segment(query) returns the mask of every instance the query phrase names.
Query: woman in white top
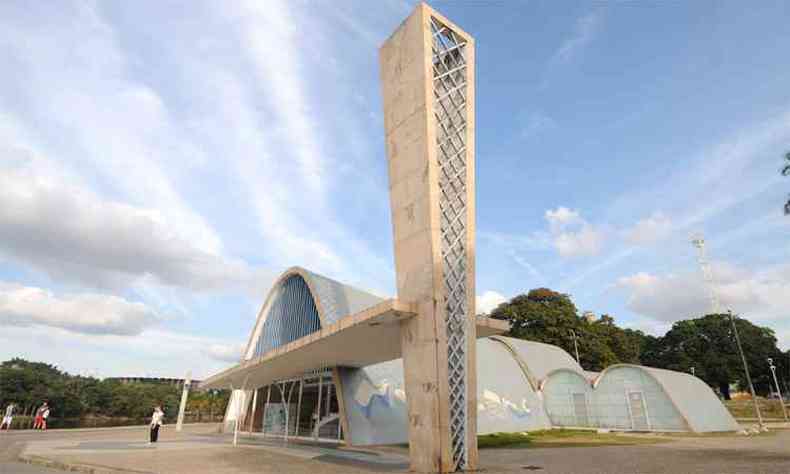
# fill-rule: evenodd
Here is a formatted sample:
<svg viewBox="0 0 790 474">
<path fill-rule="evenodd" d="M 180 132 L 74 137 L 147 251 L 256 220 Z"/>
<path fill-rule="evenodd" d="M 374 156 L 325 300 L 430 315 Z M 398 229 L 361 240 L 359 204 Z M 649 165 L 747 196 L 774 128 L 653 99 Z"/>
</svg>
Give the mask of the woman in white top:
<svg viewBox="0 0 790 474">
<path fill-rule="evenodd" d="M 163 423 L 164 413 L 161 407 L 161 405 L 157 405 L 154 410 L 151 418 L 150 429 L 150 439 L 149 443 L 156 443 L 158 439 L 159 430 Z"/>
<path fill-rule="evenodd" d="M 6 408 L 5 412 L 5 416 L 3 418 L 2 423 L 0 423 L 0 431 L 5 427 L 6 430 L 10 430 L 14 414 L 15 414 L 16 407 L 14 403 L 10 403 Z"/>
</svg>

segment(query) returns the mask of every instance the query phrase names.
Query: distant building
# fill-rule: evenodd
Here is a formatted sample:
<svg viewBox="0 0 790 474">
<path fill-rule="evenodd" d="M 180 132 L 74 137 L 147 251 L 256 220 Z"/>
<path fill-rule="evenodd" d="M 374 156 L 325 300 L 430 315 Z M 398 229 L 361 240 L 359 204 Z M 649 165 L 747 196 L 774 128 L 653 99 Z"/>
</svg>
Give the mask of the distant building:
<svg viewBox="0 0 790 474">
<path fill-rule="evenodd" d="M 184 383 L 184 379 L 180 378 L 152 377 L 109 377 L 104 380 L 111 380 L 120 382 L 121 384 L 138 383 L 143 383 L 164 384 L 178 386 L 182 386 Z M 201 382 L 198 380 L 191 380 L 191 386 L 196 386 Z"/>
<path fill-rule="evenodd" d="M 584 311 L 582 316 L 588 323 L 592 323 L 596 321 L 598 319 L 594 312 L 590 311 Z"/>
</svg>

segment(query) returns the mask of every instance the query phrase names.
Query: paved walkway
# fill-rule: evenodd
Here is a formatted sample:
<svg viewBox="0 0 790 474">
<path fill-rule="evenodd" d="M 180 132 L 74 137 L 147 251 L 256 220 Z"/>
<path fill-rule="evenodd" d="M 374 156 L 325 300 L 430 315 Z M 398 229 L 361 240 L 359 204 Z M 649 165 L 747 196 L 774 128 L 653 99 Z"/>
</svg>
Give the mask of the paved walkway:
<svg viewBox="0 0 790 474">
<path fill-rule="evenodd" d="M 160 443 L 152 447 L 145 443 L 146 428 L 35 433 L 13 432 L 0 434 L 0 447 L 6 450 L 5 458 L 0 457 L 0 473 L 50 473 L 54 471 L 30 467 L 10 468 L 6 462 L 12 446 L 19 454 L 35 459 L 49 459 L 96 474 L 130 472 L 141 474 L 173 473 L 245 474 L 249 473 L 340 474 L 404 472 L 408 469 L 406 448 L 392 447 L 379 450 L 358 450 L 311 444 L 301 444 L 242 437 L 238 447 L 232 447 L 232 436 L 217 434 L 214 425 L 192 426 L 183 433 L 175 433 L 172 426 L 165 427 Z M 790 473 L 790 431 L 784 430 L 772 434 L 753 437 L 729 436 L 695 437 L 680 437 L 670 442 L 651 445 L 523 449 L 487 449 L 481 451 L 481 467 L 488 473 L 522 473 L 532 471 L 541 473 L 619 474 L 734 473 Z"/>
<path fill-rule="evenodd" d="M 357 473 L 405 471 L 409 465 L 406 450 L 384 453 L 313 444 L 289 443 L 257 437 L 240 436 L 238 447 L 232 446 L 232 435 L 216 434 L 216 425 L 202 426 L 188 425 L 183 433 L 176 433 L 171 425 L 164 427 L 158 444 L 148 445 L 145 438 L 147 432 L 145 427 L 107 432 L 87 431 L 83 433 L 44 433 L 35 441 L 27 434 L 25 448 L 20 451 L 20 456 L 38 462 L 53 461 L 62 467 L 79 468 L 84 472 L 104 473 L 109 472 L 166 473 L 306 473 Z"/>
</svg>

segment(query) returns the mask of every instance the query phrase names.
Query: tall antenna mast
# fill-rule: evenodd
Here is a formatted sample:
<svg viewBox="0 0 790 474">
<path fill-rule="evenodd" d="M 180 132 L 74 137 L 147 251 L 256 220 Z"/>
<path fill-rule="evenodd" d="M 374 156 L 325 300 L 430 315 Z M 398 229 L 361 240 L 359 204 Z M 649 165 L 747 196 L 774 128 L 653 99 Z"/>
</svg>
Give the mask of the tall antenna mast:
<svg viewBox="0 0 790 474">
<path fill-rule="evenodd" d="M 720 314 L 720 304 L 717 293 L 715 289 L 714 280 L 711 266 L 706 256 L 704 236 L 700 233 L 692 236 L 691 242 L 693 246 L 697 248 L 698 252 L 697 260 L 700 266 L 708 295 L 711 305 L 712 314 Z"/>
</svg>

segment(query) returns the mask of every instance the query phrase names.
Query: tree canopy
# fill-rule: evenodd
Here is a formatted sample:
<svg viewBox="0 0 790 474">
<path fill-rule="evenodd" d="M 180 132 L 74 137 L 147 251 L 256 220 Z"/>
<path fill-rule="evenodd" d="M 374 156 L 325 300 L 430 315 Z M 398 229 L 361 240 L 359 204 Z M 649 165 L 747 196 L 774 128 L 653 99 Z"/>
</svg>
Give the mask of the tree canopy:
<svg viewBox="0 0 790 474">
<path fill-rule="evenodd" d="M 167 415 L 175 417 L 180 402 L 181 388 L 175 385 L 152 383 L 132 383 L 124 384 L 112 379 L 101 380 L 91 377 L 75 376 L 61 371 L 53 365 L 16 358 L 0 363 L 0 408 L 14 401 L 19 408 L 20 414 L 28 414 L 46 399 L 52 408 L 52 416 L 58 418 L 74 418 L 90 415 L 139 419 L 149 417 L 155 404 L 162 403 Z M 200 410 L 204 413 L 223 413 L 228 399 L 228 393 L 210 394 L 194 392 L 190 395 L 187 410 Z"/>
<path fill-rule="evenodd" d="M 743 365 L 738 352 L 730 320 L 728 314 L 709 314 L 701 318 L 679 321 L 645 354 L 643 362 L 648 365 L 687 372 L 691 367 L 695 367 L 695 374 L 710 385 L 718 389 L 725 398 L 729 398 L 729 384 L 735 382 L 745 389 L 746 383 Z M 779 378 L 787 371 L 787 358 L 777 347 L 777 341 L 772 329 L 757 326 L 742 318 L 735 318 L 735 322 L 753 382 L 757 391 L 761 393 L 769 393 L 773 383 L 767 359 L 772 358 L 778 369 Z"/>
<path fill-rule="evenodd" d="M 510 321 L 511 328 L 508 334 L 512 337 L 526 339 L 556 345 L 575 355 L 573 336 L 576 333 L 581 365 L 587 370 L 599 371 L 612 364 L 621 362 L 638 363 L 646 335 L 639 331 L 617 327 L 612 316 L 606 315 L 591 323 L 578 315 L 577 309 L 569 295 L 556 292 L 546 288 L 538 288 L 516 297 L 498 307 L 491 313 L 491 317 Z"/>
</svg>

